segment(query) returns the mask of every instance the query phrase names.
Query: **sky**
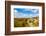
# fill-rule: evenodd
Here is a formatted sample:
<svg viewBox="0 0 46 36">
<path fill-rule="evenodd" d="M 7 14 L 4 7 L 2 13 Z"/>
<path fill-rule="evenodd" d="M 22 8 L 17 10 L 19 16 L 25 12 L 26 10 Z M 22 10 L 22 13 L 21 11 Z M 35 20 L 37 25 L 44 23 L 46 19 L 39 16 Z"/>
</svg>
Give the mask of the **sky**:
<svg viewBox="0 0 46 36">
<path fill-rule="evenodd" d="M 34 17 L 39 15 L 39 10 L 37 9 L 25 8 L 14 8 L 14 16 L 17 18 L 29 18 Z"/>
</svg>

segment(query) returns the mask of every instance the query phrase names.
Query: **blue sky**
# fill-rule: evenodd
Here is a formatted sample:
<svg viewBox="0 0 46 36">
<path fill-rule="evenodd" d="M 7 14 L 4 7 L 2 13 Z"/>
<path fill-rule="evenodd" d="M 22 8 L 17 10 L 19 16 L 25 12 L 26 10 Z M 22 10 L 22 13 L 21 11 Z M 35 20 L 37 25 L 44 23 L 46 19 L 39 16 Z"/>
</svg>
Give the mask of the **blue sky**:
<svg viewBox="0 0 46 36">
<path fill-rule="evenodd" d="M 29 18 L 34 17 L 39 15 L 39 10 L 38 9 L 34 9 L 26 8 L 14 8 L 14 16 L 17 18 Z"/>
</svg>

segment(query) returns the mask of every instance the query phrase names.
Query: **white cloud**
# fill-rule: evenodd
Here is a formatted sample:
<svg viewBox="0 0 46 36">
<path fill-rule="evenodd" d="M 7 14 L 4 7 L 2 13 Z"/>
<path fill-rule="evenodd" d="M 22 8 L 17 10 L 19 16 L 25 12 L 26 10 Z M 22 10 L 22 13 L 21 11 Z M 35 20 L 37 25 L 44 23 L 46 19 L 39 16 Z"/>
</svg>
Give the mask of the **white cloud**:
<svg viewBox="0 0 46 36">
<path fill-rule="evenodd" d="M 38 11 L 38 9 L 34 10 L 30 10 L 34 13 L 37 13 Z"/>
<path fill-rule="evenodd" d="M 30 15 L 18 12 L 16 12 L 15 15 L 16 18 L 31 18 L 32 14 L 28 14 Z"/>
<path fill-rule="evenodd" d="M 15 14 L 16 18 L 21 18 L 25 15 L 23 13 L 17 12 Z"/>
<path fill-rule="evenodd" d="M 16 10 L 14 10 L 14 12 L 19 12 Z"/>
<path fill-rule="evenodd" d="M 38 9 L 33 10 L 28 8 L 27 8 L 23 11 L 29 11 L 35 13 L 37 13 Z"/>
<path fill-rule="evenodd" d="M 34 17 L 39 16 L 39 14 L 36 14 L 31 17 Z"/>
</svg>

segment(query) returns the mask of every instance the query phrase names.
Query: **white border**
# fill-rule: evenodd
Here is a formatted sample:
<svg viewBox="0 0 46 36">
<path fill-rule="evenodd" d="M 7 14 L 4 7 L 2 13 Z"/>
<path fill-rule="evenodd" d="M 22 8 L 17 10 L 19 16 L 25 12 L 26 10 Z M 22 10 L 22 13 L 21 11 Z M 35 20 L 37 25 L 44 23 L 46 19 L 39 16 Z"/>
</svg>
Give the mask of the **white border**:
<svg viewBox="0 0 46 36">
<path fill-rule="evenodd" d="M 33 30 L 42 30 L 42 7 L 40 6 L 28 6 L 16 5 L 11 5 L 11 31 L 22 31 Z M 30 8 L 34 9 L 32 8 L 39 9 L 39 27 L 22 27 L 16 28 L 18 27 L 14 28 L 14 10 L 13 9 L 15 8 Z M 30 30 L 30 28 L 31 28 L 31 29 Z"/>
</svg>

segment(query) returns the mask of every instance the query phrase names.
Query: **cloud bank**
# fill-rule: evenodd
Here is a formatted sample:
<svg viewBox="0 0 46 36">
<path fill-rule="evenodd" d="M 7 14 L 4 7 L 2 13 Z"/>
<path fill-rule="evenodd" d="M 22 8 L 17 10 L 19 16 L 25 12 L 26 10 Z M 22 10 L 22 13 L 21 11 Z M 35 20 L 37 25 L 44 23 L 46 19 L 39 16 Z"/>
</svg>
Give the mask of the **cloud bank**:
<svg viewBox="0 0 46 36">
<path fill-rule="evenodd" d="M 38 9 L 24 9 L 20 8 L 22 9 L 18 8 L 14 10 L 14 16 L 17 18 L 29 18 L 34 17 L 39 15 Z"/>
</svg>

